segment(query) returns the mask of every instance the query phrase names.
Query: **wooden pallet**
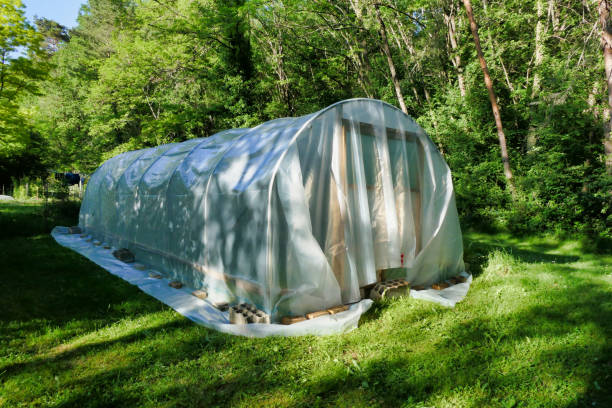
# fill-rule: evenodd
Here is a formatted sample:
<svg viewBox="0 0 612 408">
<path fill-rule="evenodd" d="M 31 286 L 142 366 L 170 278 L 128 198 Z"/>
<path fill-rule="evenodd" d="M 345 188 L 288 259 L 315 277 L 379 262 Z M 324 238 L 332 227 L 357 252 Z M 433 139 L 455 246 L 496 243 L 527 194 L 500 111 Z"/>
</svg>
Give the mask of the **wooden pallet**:
<svg viewBox="0 0 612 408">
<path fill-rule="evenodd" d="M 432 285 L 432 289 L 438 290 L 442 290 L 448 288 L 450 285 L 448 283 L 444 282 L 438 282 L 440 283 L 435 283 Z"/>
<path fill-rule="evenodd" d="M 289 325 L 303 321 L 307 320 L 305 316 L 301 315 L 303 316 L 285 316 L 281 318 L 281 323 L 284 325 Z"/>
<path fill-rule="evenodd" d="M 315 318 L 326 315 L 333 315 L 345 311 L 349 309 L 349 305 L 340 305 L 334 307 L 322 310 L 316 311 L 299 316 L 285 316 L 281 318 L 281 324 L 288 325 Z"/>
</svg>

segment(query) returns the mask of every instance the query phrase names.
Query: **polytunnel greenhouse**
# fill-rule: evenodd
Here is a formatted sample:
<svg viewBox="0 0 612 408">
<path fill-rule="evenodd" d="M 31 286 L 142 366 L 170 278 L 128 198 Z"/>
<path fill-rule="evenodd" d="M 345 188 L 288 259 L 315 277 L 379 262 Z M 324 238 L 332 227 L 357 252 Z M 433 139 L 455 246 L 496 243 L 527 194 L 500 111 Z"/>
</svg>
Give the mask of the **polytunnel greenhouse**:
<svg viewBox="0 0 612 408">
<path fill-rule="evenodd" d="M 273 120 L 252 128 L 226 130 L 213 136 L 123 153 L 103 163 L 90 178 L 78 218 L 82 236 L 54 233 L 59 242 L 75 249 L 112 272 L 140 286 L 160 285 L 159 292 L 151 288 L 147 291 L 187 316 L 202 313 L 201 324 L 228 323 L 218 305 L 248 303 L 269 316 L 272 323 L 279 323 L 284 316 L 300 316 L 341 305 L 354 305 L 344 313 L 348 314 L 357 307 L 357 319 L 370 303 L 363 307 L 367 289 L 384 279 L 404 279 L 413 286 L 425 288 L 464 273 L 462 240 L 450 171 L 439 151 L 420 126 L 406 114 L 384 102 L 366 99 L 342 101 L 318 112 L 300 117 Z M 180 282 L 181 290 L 160 294 L 162 282 L 147 283 L 151 276 L 129 277 L 127 269 L 155 272 L 168 281 Z M 178 292 L 188 295 L 196 290 L 207 295 L 206 301 L 197 298 L 206 312 L 195 311 L 199 303 L 171 303 Z M 138 268 L 108 256 L 112 249 L 124 248 L 134 255 Z"/>
</svg>

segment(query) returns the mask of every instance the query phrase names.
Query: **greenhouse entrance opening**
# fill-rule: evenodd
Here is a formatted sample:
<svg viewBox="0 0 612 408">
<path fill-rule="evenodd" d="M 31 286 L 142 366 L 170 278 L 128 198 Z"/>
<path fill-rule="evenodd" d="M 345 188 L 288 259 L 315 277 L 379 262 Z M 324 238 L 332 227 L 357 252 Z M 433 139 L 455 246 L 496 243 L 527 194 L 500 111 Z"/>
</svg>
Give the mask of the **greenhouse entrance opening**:
<svg viewBox="0 0 612 408">
<path fill-rule="evenodd" d="M 347 194 L 347 205 L 350 209 L 349 213 L 354 215 L 363 214 L 359 207 L 367 201 L 367 211 L 369 215 L 369 232 L 372 236 L 375 274 L 366 272 L 360 274 L 369 276 L 368 280 L 360 282 L 361 287 L 368 287 L 385 279 L 386 272 L 404 277 L 408 254 L 402 252 L 401 232 L 406 228 L 413 230 L 414 248 L 414 256 L 419 254 L 421 246 L 421 187 L 425 154 L 423 145 L 415 132 L 388 127 L 379 126 L 361 121 L 342 118 L 341 122 L 339 150 L 338 154 L 340 161 L 340 179 Z M 331 261 L 332 269 L 344 293 L 349 289 L 343 286 L 349 280 L 344 278 L 345 271 L 352 266 L 346 263 L 343 254 L 336 254 Z M 356 228 L 352 232 L 351 241 L 358 243 L 363 232 Z M 397 209 L 410 207 L 411 225 L 406 225 L 406 215 Z M 365 186 L 366 200 L 359 196 L 359 179 Z M 334 199 L 338 219 L 342 219 L 341 203 Z M 351 224 L 356 220 L 342 220 Z M 408 188 L 404 190 L 406 183 Z"/>
</svg>

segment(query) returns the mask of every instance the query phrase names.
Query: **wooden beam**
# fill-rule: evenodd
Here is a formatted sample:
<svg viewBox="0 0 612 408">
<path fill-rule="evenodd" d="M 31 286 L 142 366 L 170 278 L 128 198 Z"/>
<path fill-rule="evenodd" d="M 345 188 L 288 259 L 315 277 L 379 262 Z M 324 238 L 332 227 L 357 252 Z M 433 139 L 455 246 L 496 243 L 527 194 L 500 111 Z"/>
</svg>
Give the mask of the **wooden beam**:
<svg viewBox="0 0 612 408">
<path fill-rule="evenodd" d="M 375 136 L 375 132 L 374 125 L 370 123 L 353 121 L 354 120 L 342 119 L 343 127 L 350 129 L 358 125 L 361 136 L 367 136 L 371 137 Z M 407 142 L 413 142 L 418 139 L 418 135 L 416 132 L 408 131 L 401 131 L 395 128 L 385 127 L 387 138 L 392 139 L 402 140 L 403 138 Z"/>
</svg>

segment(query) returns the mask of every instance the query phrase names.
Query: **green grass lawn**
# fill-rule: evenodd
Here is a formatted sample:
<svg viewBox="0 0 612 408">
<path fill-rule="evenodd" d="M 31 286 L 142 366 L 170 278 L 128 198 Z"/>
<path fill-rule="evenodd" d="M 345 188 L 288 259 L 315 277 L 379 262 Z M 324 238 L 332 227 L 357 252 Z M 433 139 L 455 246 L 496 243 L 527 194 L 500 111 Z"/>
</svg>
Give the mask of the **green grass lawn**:
<svg viewBox="0 0 612 408">
<path fill-rule="evenodd" d="M 269 406 L 312 407 L 323 406 L 462 407 L 481 406 L 612 407 L 612 254 L 590 254 L 579 241 L 550 238 L 517 238 L 507 235 L 465 234 L 466 259 L 471 263 L 475 278 L 467 298 L 453 310 L 407 297 L 377 304 L 363 318 L 358 329 L 348 334 L 324 337 L 250 339 L 225 335 L 193 324 L 169 308 L 73 252 L 57 245 L 48 233 L 52 224 L 74 225 L 69 212 L 54 213 L 51 219 L 42 217 L 40 205 L 0 204 L 0 406 L 233 406 L 250 407 Z"/>
</svg>

